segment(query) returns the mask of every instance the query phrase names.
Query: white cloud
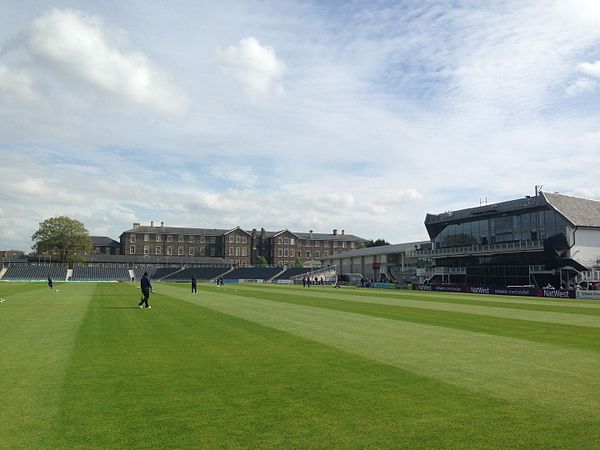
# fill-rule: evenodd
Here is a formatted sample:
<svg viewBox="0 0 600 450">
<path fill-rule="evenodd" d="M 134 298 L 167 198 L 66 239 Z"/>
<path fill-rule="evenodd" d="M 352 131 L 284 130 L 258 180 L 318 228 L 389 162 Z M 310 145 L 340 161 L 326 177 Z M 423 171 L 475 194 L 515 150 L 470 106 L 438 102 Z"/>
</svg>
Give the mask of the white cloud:
<svg viewBox="0 0 600 450">
<path fill-rule="evenodd" d="M 285 93 L 281 80 L 287 68 L 285 63 L 277 58 L 274 48 L 264 45 L 254 37 L 250 36 L 240 40 L 238 46 L 231 46 L 224 49 L 219 47 L 216 52 L 219 64 L 240 82 L 245 91 L 253 98 L 266 98 Z"/>
<path fill-rule="evenodd" d="M 588 78 L 579 78 L 572 83 L 566 90 L 567 95 L 571 96 L 575 96 L 587 92 L 594 91 L 599 85 L 598 81 Z"/>
<path fill-rule="evenodd" d="M 597 61 L 593 63 L 582 63 L 578 65 L 578 67 L 579 71 L 590 76 L 600 78 L 600 61 Z"/>
<path fill-rule="evenodd" d="M 168 80 L 166 75 L 141 52 L 124 50 L 117 46 L 123 42 L 115 42 L 114 35 L 124 35 L 119 31 L 109 30 L 98 17 L 75 11 L 56 9 L 35 19 L 9 47 L 7 53 L 17 52 L 30 61 L 22 68 L 23 74 L 18 78 L 14 75 L 7 81 L 14 90 L 27 92 L 32 90 L 31 78 L 38 78 L 38 84 L 60 81 L 63 88 L 74 89 L 73 82 L 81 83 L 103 95 L 111 95 L 113 101 L 120 102 L 124 100 L 137 105 L 153 109 L 163 113 L 178 114 L 185 112 L 188 106 L 188 98 Z M 3 79 L 9 78 L 5 73 Z"/>
</svg>

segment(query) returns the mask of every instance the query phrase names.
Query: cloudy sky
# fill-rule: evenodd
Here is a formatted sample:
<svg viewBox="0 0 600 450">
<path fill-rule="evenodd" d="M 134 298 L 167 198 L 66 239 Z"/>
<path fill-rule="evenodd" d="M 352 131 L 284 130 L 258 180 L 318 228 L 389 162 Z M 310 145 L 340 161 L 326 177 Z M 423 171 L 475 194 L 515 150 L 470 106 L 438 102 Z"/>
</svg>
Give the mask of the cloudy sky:
<svg viewBox="0 0 600 450">
<path fill-rule="evenodd" d="M 424 214 L 480 205 L 481 198 L 493 203 L 532 194 L 537 183 L 546 190 L 600 199 L 600 4 L 597 0 L 413 1 L 182 1 L 164 2 L 140 1 L 65 2 L 4 0 L 0 4 L 0 249 L 15 248 L 28 251 L 40 220 L 64 214 L 82 221 L 91 233 L 116 238 L 134 222 L 162 221 L 172 226 L 267 228 L 328 232 L 335 228 L 367 238 L 383 238 L 394 243 L 425 239 Z"/>
</svg>

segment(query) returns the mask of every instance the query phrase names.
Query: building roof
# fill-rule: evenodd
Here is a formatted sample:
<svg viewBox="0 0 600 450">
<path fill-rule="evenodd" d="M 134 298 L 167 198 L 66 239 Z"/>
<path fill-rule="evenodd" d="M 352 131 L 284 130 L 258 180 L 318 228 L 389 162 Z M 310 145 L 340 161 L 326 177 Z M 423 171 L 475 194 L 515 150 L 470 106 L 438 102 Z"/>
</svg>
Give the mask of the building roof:
<svg viewBox="0 0 600 450">
<path fill-rule="evenodd" d="M 417 248 L 419 248 L 423 245 L 430 244 L 430 241 L 417 241 L 414 242 L 395 244 L 373 247 L 368 247 L 335 254 L 319 258 L 322 260 L 326 260 L 364 256 L 373 256 L 386 254 L 405 253 L 409 251 L 413 251 Z"/>
<path fill-rule="evenodd" d="M 183 234 L 200 235 L 215 236 L 224 235 L 238 229 L 250 235 L 252 234 L 252 231 L 244 230 L 238 227 L 231 229 L 215 229 L 178 227 L 154 226 L 142 226 L 140 225 L 125 231 L 121 235 L 126 233 L 171 234 Z M 289 230 L 281 230 L 279 231 L 265 231 L 265 237 L 270 238 L 275 236 L 283 232 L 288 231 L 301 239 L 324 240 L 342 240 L 360 242 L 366 242 L 369 240 L 353 235 L 336 233 L 336 235 L 324 233 L 313 233 L 311 238 L 309 233 L 302 233 Z M 260 230 L 256 235 L 260 237 Z"/>
<path fill-rule="evenodd" d="M 551 208 L 555 210 L 574 226 L 583 227 L 600 227 L 600 201 L 556 193 L 540 192 L 538 196 L 529 196 L 519 199 L 471 208 L 437 214 L 427 214 L 425 220 L 426 227 L 431 237 L 437 235 L 446 224 L 491 217 L 521 211 L 541 210 Z"/>
<path fill-rule="evenodd" d="M 199 257 L 177 256 L 121 255 L 89 254 L 84 257 L 85 262 L 106 263 L 124 263 L 147 264 L 170 264 L 174 265 L 185 264 L 208 264 L 222 266 L 230 266 L 230 263 L 225 259 L 218 257 Z"/>
<path fill-rule="evenodd" d="M 125 231 L 121 234 L 128 233 L 145 233 L 154 234 L 158 233 L 165 234 L 186 234 L 199 235 L 216 236 L 223 235 L 232 230 L 228 229 L 220 229 L 212 228 L 214 229 L 199 228 L 156 226 L 144 226 L 140 225 Z"/>
<path fill-rule="evenodd" d="M 120 243 L 111 238 L 104 236 L 90 236 L 92 243 L 94 247 L 111 247 L 120 248 Z"/>
<path fill-rule="evenodd" d="M 600 227 L 600 201 L 593 200 L 585 198 L 570 196 L 562 194 L 541 192 L 548 204 L 575 226 L 582 227 Z"/>
</svg>

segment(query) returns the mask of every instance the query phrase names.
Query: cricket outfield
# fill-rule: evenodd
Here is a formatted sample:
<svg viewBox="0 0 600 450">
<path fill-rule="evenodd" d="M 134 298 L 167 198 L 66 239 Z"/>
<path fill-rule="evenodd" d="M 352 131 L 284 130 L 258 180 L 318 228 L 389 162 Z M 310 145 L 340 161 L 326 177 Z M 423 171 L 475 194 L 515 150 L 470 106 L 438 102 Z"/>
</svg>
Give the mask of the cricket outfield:
<svg viewBox="0 0 600 450">
<path fill-rule="evenodd" d="M 155 284 L 149 310 L 136 308 L 140 295 L 137 285 L 125 283 L 58 283 L 52 291 L 44 283 L 0 283 L 0 351 L 0 448 L 162 448 L 592 448 L 600 446 L 600 302 L 365 289 L 262 285 L 199 285 L 199 294 L 191 294 L 189 284 Z"/>
</svg>

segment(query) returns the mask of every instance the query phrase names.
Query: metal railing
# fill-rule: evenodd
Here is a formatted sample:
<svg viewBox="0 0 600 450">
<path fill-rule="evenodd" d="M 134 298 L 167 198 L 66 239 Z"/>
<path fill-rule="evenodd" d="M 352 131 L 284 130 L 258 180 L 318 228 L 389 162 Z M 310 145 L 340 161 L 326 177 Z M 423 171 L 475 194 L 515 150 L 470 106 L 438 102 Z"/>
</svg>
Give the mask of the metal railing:
<svg viewBox="0 0 600 450">
<path fill-rule="evenodd" d="M 543 249 L 543 241 L 538 240 L 536 241 L 527 240 L 523 241 L 497 244 L 464 246 L 460 247 L 454 247 L 442 248 L 431 250 L 419 250 L 407 252 L 405 256 L 438 256 L 470 254 L 485 253 L 501 251 L 506 251 L 525 250 L 529 251 L 539 249 Z"/>
</svg>

